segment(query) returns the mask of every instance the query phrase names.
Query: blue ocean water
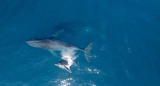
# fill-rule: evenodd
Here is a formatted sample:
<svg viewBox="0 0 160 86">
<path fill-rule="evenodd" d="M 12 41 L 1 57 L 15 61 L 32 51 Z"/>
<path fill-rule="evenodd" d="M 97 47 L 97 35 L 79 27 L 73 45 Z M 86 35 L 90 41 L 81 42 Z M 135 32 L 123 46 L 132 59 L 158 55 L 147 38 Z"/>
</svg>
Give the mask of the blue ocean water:
<svg viewBox="0 0 160 86">
<path fill-rule="evenodd" d="M 160 0 L 0 0 L 0 86 L 160 86 L 160 24 Z M 68 72 L 53 65 L 61 59 L 57 58 L 50 53 L 46 50 L 32 47 L 26 44 L 26 40 L 33 38 L 46 38 L 54 36 L 56 40 L 57 39 L 62 40 L 75 45 L 79 47 L 85 48 L 90 42 L 94 42 L 93 48 L 91 52 L 91 61 L 89 64 L 86 60 L 83 52 L 77 51 L 78 57 L 75 62 L 78 66 L 71 66 L 72 73 L 68 73 Z"/>
</svg>

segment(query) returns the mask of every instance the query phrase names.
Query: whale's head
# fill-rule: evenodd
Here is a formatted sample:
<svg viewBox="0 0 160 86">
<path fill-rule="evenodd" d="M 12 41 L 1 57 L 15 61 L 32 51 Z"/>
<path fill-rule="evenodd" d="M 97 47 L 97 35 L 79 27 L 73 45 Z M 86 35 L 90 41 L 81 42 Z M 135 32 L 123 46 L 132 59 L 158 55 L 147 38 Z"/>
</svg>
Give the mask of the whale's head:
<svg viewBox="0 0 160 86">
<path fill-rule="evenodd" d="M 55 64 L 57 66 L 61 68 L 66 70 L 71 73 L 70 66 L 71 65 L 69 65 L 67 60 L 61 60 L 61 61 Z"/>
<path fill-rule="evenodd" d="M 33 47 L 37 47 L 40 48 L 44 46 L 43 40 L 39 39 L 30 39 L 32 40 L 27 40 L 26 43 L 31 46 Z"/>
<path fill-rule="evenodd" d="M 58 66 L 67 66 L 68 65 L 68 61 L 64 60 L 60 60 L 62 61 L 56 63 L 55 65 Z"/>
</svg>

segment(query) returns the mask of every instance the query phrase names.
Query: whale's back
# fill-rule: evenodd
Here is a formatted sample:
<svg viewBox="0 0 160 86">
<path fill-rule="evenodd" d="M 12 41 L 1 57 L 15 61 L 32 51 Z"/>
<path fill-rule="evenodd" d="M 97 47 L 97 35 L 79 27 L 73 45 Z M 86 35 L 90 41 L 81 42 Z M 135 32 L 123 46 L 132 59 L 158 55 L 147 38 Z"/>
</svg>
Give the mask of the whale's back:
<svg viewBox="0 0 160 86">
<path fill-rule="evenodd" d="M 79 48 L 70 44 L 57 40 L 43 39 L 42 40 L 38 39 L 35 39 L 27 41 L 28 44 L 34 47 L 46 49 L 58 51 L 68 50 L 72 49 L 73 50 L 78 50 Z"/>
</svg>

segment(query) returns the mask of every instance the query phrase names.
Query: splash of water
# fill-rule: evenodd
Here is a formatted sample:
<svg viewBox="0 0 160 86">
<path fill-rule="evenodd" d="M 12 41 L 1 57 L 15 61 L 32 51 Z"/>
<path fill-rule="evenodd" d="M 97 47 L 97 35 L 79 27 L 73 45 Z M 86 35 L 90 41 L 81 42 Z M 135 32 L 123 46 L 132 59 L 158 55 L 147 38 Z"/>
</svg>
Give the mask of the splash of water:
<svg viewBox="0 0 160 86">
<path fill-rule="evenodd" d="M 79 56 L 74 55 L 76 54 L 76 51 L 71 49 L 72 50 L 66 50 L 61 52 L 62 58 L 64 60 L 68 61 L 68 63 L 67 67 L 69 67 L 69 69 L 72 64 L 73 66 L 74 60 Z"/>
</svg>

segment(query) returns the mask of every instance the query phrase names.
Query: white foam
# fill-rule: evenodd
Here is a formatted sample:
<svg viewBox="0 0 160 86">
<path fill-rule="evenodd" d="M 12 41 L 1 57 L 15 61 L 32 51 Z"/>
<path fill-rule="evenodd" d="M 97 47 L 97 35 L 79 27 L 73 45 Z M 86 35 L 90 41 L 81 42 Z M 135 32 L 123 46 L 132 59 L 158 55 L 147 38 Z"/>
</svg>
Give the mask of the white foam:
<svg viewBox="0 0 160 86">
<path fill-rule="evenodd" d="M 85 69 L 89 72 L 95 74 L 99 74 L 101 71 L 97 69 L 86 67 Z"/>
<path fill-rule="evenodd" d="M 57 86 L 71 86 L 72 82 L 73 84 L 75 80 L 72 78 L 67 78 L 65 79 L 57 79 L 57 80 L 53 82 L 54 81 L 51 82 L 50 80 L 50 83 L 58 83 Z"/>
<path fill-rule="evenodd" d="M 64 60 L 68 61 L 68 66 L 66 67 L 70 68 L 70 67 L 74 62 L 74 60 L 78 57 L 74 54 L 76 54 L 76 51 L 74 50 L 66 50 L 61 52 L 62 58 Z"/>
</svg>

